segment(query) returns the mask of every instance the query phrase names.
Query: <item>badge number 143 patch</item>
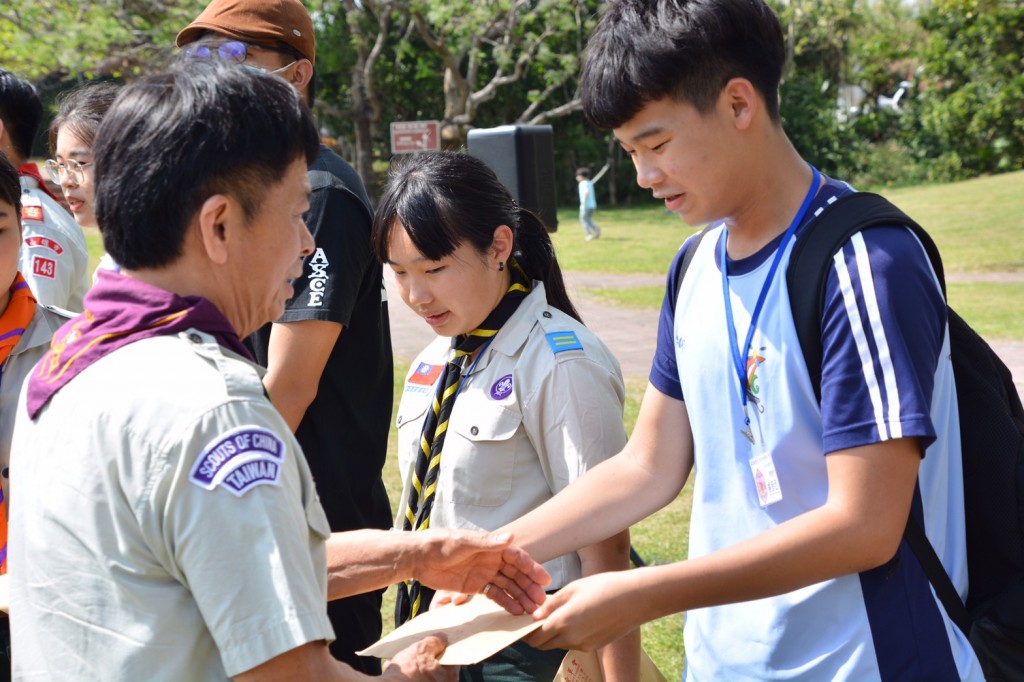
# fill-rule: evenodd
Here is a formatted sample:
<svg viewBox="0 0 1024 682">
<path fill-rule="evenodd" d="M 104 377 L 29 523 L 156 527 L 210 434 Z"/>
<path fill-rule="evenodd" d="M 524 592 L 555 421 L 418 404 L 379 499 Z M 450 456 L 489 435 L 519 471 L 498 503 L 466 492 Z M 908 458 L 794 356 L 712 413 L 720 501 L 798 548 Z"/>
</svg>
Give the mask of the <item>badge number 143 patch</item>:
<svg viewBox="0 0 1024 682">
<path fill-rule="evenodd" d="M 283 441 L 273 432 L 261 426 L 252 425 L 238 427 L 220 435 L 204 448 L 191 469 L 189 480 L 194 484 L 207 490 L 222 486 L 236 496 L 241 496 L 251 489 L 260 485 L 279 485 L 281 470 L 285 449 Z"/>
</svg>

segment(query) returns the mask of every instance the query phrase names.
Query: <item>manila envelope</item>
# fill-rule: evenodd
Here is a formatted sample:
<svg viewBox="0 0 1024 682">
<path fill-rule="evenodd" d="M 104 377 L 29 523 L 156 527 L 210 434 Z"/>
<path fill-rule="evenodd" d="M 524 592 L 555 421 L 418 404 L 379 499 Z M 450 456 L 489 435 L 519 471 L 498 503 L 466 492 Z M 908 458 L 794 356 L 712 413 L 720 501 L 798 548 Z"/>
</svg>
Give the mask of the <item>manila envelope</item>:
<svg viewBox="0 0 1024 682">
<path fill-rule="evenodd" d="M 508 613 L 500 606 L 481 595 L 476 595 L 469 602 L 459 605 L 447 605 L 432 609 L 407 622 L 369 647 L 356 653 L 362 656 L 374 656 L 380 658 L 391 658 L 412 644 L 431 634 L 444 633 L 448 639 L 448 645 L 440 660 L 443 665 L 470 665 L 480 662 L 522 638 L 541 624 L 528 614 L 516 616 Z"/>
</svg>

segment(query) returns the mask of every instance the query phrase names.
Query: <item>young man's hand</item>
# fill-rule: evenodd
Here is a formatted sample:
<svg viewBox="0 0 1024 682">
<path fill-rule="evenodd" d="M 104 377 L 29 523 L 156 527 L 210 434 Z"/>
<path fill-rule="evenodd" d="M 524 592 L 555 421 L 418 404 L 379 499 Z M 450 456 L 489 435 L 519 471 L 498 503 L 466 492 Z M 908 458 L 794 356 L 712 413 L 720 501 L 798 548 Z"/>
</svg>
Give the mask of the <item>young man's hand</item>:
<svg viewBox="0 0 1024 682">
<path fill-rule="evenodd" d="M 635 571 L 613 571 L 594 575 L 574 581 L 552 595 L 533 613 L 533 617 L 544 621 L 540 627 L 523 639 L 530 646 L 542 649 L 560 648 L 593 651 L 633 630 L 646 620 L 643 610 L 637 602 L 634 583 Z"/>
</svg>

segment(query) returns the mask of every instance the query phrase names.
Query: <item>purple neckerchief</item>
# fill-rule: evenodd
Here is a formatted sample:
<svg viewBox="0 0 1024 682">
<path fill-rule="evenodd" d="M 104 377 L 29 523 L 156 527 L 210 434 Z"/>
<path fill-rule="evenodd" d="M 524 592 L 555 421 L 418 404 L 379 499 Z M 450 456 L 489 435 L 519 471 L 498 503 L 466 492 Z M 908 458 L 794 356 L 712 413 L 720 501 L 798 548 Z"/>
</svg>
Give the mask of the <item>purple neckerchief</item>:
<svg viewBox="0 0 1024 682">
<path fill-rule="evenodd" d="M 49 350 L 30 376 L 27 399 L 28 415 L 33 419 L 54 394 L 86 368 L 115 350 L 136 341 L 158 336 L 173 335 L 191 328 L 212 335 L 221 346 L 247 358 L 253 358 L 223 313 L 208 299 L 198 296 L 182 297 L 157 287 L 113 271 L 101 270 L 96 283 L 84 297 L 84 312 L 61 327 L 53 337 Z"/>
</svg>

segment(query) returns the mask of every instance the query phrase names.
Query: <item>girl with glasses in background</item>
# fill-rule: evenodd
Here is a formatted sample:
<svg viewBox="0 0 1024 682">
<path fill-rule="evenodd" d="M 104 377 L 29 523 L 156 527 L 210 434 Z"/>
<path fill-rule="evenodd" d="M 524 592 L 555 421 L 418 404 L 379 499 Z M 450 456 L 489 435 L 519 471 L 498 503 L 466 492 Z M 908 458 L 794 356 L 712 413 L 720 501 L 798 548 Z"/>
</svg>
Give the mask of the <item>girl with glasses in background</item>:
<svg viewBox="0 0 1024 682">
<path fill-rule="evenodd" d="M 67 92 L 59 101 L 57 114 L 50 127 L 49 136 L 50 152 L 53 157 L 46 162 L 46 169 L 51 179 L 59 185 L 69 209 L 80 226 L 84 228 L 99 228 L 94 212 L 93 191 L 93 143 L 101 121 L 121 89 L 116 83 L 104 82 L 85 84 Z M 104 253 L 97 269 L 119 270 L 118 266 L 108 254 Z"/>
</svg>

